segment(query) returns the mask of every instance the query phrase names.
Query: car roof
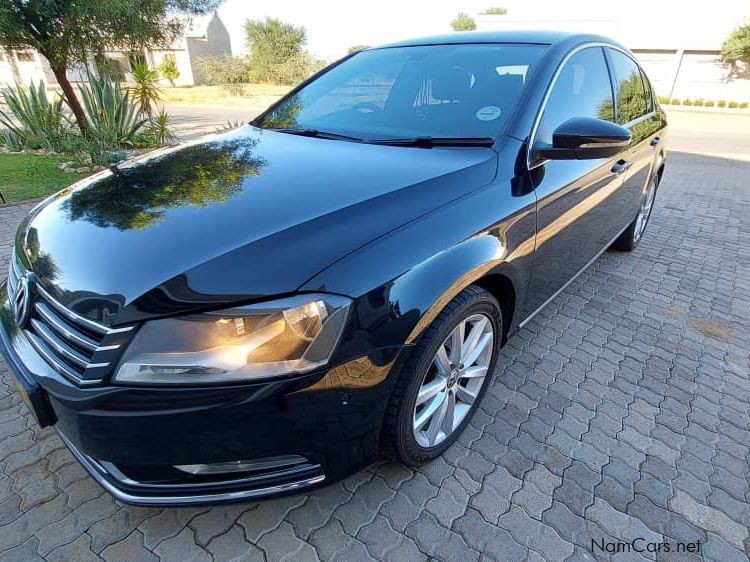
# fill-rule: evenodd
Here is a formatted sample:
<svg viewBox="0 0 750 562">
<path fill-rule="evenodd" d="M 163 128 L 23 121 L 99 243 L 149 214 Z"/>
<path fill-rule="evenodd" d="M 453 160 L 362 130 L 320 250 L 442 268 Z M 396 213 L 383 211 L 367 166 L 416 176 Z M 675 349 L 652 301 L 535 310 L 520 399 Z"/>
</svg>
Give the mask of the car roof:
<svg viewBox="0 0 750 562">
<path fill-rule="evenodd" d="M 550 45 L 566 42 L 599 42 L 617 45 L 615 41 L 602 36 L 563 31 L 543 30 L 511 30 L 509 31 L 476 31 L 452 33 L 405 40 L 379 46 L 373 48 L 385 48 L 411 46 L 450 44 L 496 43 L 520 43 Z"/>
</svg>

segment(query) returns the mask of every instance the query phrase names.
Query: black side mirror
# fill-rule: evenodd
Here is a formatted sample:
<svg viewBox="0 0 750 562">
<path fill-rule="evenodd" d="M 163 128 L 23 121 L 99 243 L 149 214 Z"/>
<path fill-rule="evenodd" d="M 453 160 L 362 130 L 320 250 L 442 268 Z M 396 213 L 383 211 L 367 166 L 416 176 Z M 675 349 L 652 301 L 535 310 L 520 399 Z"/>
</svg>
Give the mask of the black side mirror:
<svg viewBox="0 0 750 562">
<path fill-rule="evenodd" d="M 593 159 L 610 157 L 617 154 L 630 144 L 631 138 L 629 130 L 615 123 L 594 118 L 581 117 L 570 119 L 559 126 L 553 133 L 553 145 L 534 148 L 534 156 L 546 159 Z"/>
</svg>

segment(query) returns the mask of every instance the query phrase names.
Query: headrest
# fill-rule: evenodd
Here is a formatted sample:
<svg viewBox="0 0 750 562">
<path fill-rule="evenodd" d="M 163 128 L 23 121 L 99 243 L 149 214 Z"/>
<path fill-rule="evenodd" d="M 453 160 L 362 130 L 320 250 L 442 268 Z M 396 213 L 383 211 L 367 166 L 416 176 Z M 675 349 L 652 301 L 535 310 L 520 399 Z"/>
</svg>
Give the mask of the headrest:
<svg viewBox="0 0 750 562">
<path fill-rule="evenodd" d="M 431 77 L 431 94 L 434 99 L 448 101 L 461 100 L 465 99 L 471 89 L 472 75 L 466 70 L 457 67 L 453 67 L 448 69 L 441 68 L 435 70 Z"/>
<path fill-rule="evenodd" d="M 497 79 L 497 86 L 502 96 L 515 95 L 523 89 L 523 76 L 519 74 L 500 74 Z"/>
</svg>

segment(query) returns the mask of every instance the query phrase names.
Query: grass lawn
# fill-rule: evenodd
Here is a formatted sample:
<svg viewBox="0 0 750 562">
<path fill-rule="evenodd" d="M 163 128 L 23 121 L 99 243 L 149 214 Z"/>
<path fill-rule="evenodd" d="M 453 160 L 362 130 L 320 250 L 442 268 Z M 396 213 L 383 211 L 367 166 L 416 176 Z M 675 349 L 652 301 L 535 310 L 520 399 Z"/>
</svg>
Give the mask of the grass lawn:
<svg viewBox="0 0 750 562">
<path fill-rule="evenodd" d="M 162 101 L 168 105 L 184 105 L 240 109 L 261 110 L 265 108 L 289 91 L 290 87 L 261 84 L 246 84 L 244 88 L 244 94 L 240 96 L 233 95 L 223 88 L 218 86 L 168 87 L 161 88 L 163 92 Z"/>
<path fill-rule="evenodd" d="M 58 167 L 67 158 L 63 157 L 28 154 L 18 154 L 0 153 L 0 189 L 7 203 L 15 202 L 38 198 L 51 194 L 88 175 L 84 174 L 64 173 Z"/>
</svg>

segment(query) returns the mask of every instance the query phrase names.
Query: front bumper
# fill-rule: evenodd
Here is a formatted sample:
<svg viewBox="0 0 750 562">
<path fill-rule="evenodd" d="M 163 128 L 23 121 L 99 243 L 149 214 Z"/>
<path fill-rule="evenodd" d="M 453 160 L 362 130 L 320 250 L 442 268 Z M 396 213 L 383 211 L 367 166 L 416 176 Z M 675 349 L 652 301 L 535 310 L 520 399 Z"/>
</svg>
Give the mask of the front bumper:
<svg viewBox="0 0 750 562">
<path fill-rule="evenodd" d="M 215 387 L 132 387 L 104 384 L 84 387 L 76 385 L 58 373 L 40 357 L 11 319 L 5 287 L 0 285 L 0 349 L 14 378 L 34 403 L 42 425 L 54 424 L 67 446 L 97 482 L 120 501 L 138 505 L 188 505 L 231 502 L 269 497 L 299 491 L 343 478 L 377 458 L 379 432 L 390 388 L 388 375 L 401 350 L 392 348 L 346 362 L 328 370 L 280 381 Z M 292 456 L 303 460 L 291 466 L 210 477 L 180 476 L 174 465 L 207 465 L 274 458 Z"/>
</svg>

